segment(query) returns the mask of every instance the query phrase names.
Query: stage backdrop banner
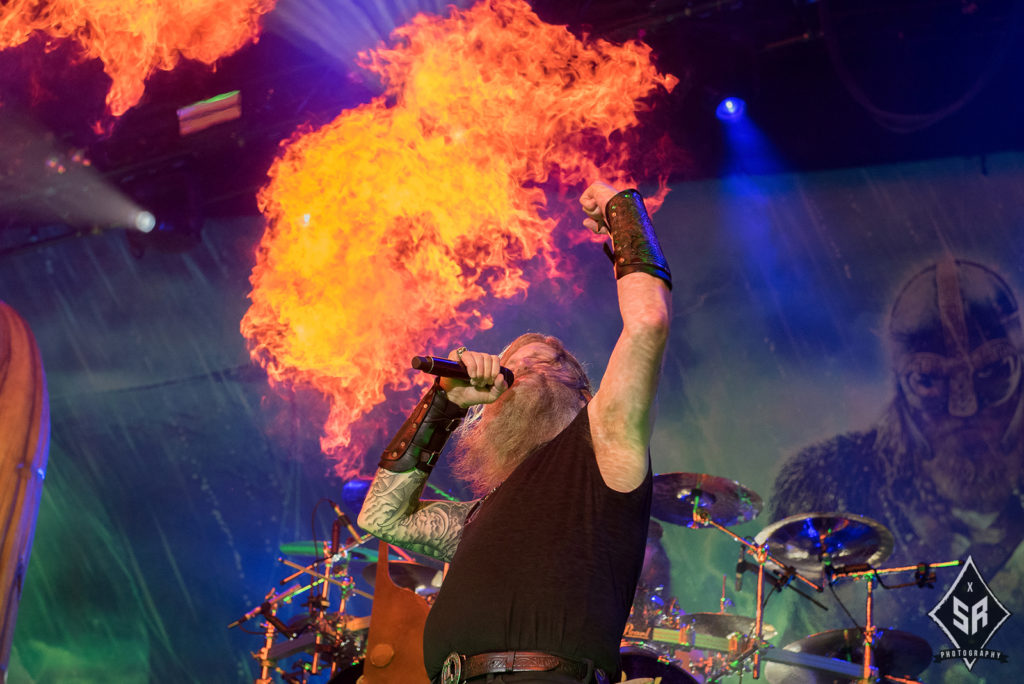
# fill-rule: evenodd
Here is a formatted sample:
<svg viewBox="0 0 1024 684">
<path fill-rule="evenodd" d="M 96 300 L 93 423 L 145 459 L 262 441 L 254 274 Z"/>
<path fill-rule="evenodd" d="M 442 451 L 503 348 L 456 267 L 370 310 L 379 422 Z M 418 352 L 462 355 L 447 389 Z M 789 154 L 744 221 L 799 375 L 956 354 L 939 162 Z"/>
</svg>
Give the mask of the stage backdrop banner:
<svg viewBox="0 0 1024 684">
<path fill-rule="evenodd" d="M 1020 681 L 1024 603 L 1024 516 L 1021 509 L 1021 298 L 1024 294 L 1024 153 L 984 159 L 952 159 L 815 173 L 733 177 L 675 184 L 654 220 L 674 274 L 674 321 L 658 403 L 651 457 L 656 473 L 702 473 L 735 480 L 765 499 L 762 513 L 730 530 L 750 538 L 793 516 L 844 514 L 872 521 L 868 531 L 893 540 L 881 567 L 971 559 L 992 596 L 969 625 L 1009 662 L 978 658 L 970 671 L 960 657 L 929 664 L 919 677 L 926 682 Z M 0 295 L 32 325 L 49 377 L 53 432 L 50 466 L 14 641 L 12 682 L 237 682 L 254 680 L 262 637 L 226 626 L 258 604 L 290 571 L 277 561 L 282 544 L 313 540 L 312 509 L 323 496 L 342 502 L 342 485 L 317 447 L 324 406 L 306 392 L 277 395 L 250 361 L 237 326 L 246 309 L 247 280 L 262 227 L 256 219 L 209 221 L 200 247 L 188 253 L 132 257 L 121 235 L 110 233 L 21 254 L 0 268 Z M 598 246 L 587 242 L 571 249 L 579 270 L 572 283 L 533 283 L 526 297 L 494 306 L 494 327 L 464 341 L 473 348 L 496 351 L 526 329 L 554 333 L 582 358 L 597 383 L 620 326 L 612 270 Z M 662 593 L 687 613 L 719 611 L 724 586 L 728 612 L 754 616 L 753 574 L 735 590 L 738 543 L 718 531 L 664 523 L 661 544 L 672 568 Z M 933 587 L 882 588 L 915 582 L 913 572 L 883 576 L 874 591 L 875 621 L 910 647 L 923 640 L 934 653 L 954 645 L 931 613 L 954 585 L 961 568 L 937 568 Z M 764 613 L 777 648 L 820 632 L 864 625 L 866 584 L 846 581 L 813 597 L 824 609 L 788 588 L 769 597 Z M 360 454 L 368 474 L 415 397 L 393 397 L 375 445 Z M 467 496 L 443 459 L 431 482 L 458 497 Z M 329 534 L 330 506 L 320 505 L 316 537 Z M 370 604 L 360 598 L 346 609 L 369 616 Z M 352 572 L 363 591 L 362 564 Z"/>
</svg>

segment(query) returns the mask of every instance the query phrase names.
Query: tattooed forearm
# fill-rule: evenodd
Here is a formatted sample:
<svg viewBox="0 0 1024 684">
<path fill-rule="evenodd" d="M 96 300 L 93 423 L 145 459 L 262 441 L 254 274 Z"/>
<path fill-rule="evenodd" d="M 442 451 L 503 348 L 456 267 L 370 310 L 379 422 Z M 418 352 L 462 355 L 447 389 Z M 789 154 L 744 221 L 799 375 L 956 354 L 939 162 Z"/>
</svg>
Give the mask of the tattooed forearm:
<svg viewBox="0 0 1024 684">
<path fill-rule="evenodd" d="M 427 475 L 419 470 L 413 470 L 403 473 L 398 473 L 379 468 L 371 485 L 359 516 L 359 525 L 374 533 L 377 528 L 390 527 L 402 517 L 414 511 L 426 482 Z"/>
<path fill-rule="evenodd" d="M 415 513 L 402 519 L 394 526 L 382 531 L 381 538 L 409 550 L 420 553 L 448 562 L 452 559 L 459 542 L 466 515 L 470 505 L 466 502 L 433 501 L 425 502 Z"/>
<path fill-rule="evenodd" d="M 358 519 L 359 525 L 384 541 L 406 549 L 446 561 L 450 561 L 458 545 L 465 519 L 474 502 L 420 501 L 419 497 L 426 483 L 426 474 L 416 470 L 400 474 L 379 468 L 371 486 Z"/>
</svg>

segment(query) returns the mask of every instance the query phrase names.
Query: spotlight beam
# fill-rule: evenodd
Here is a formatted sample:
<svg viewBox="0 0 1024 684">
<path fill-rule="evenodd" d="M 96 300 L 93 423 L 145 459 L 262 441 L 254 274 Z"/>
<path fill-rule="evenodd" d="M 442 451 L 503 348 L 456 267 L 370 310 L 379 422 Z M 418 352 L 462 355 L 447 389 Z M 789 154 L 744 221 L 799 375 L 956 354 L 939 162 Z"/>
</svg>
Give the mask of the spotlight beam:
<svg viewBox="0 0 1024 684">
<path fill-rule="evenodd" d="M 0 109 L 0 207 L 16 222 L 47 225 L 62 224 L 77 228 L 107 229 L 152 230 L 145 207 L 140 206 L 94 168 L 82 152 L 60 149 L 54 141 L 55 136 L 30 120 L 13 112 Z"/>
</svg>

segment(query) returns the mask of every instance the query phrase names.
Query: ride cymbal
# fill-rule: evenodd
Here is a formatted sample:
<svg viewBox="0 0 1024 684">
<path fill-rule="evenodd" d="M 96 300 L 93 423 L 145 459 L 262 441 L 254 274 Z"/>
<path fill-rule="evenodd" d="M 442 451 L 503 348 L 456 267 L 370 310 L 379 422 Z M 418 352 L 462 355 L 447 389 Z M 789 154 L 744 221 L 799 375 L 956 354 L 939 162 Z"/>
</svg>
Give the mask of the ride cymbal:
<svg viewBox="0 0 1024 684">
<path fill-rule="evenodd" d="M 932 648 L 925 639 L 906 632 L 888 629 L 876 629 L 875 638 L 872 648 L 872 663 L 878 670 L 878 674 L 913 679 L 927 668 L 932 659 Z M 811 635 L 785 646 L 784 650 L 818 656 L 829 657 L 851 663 L 862 664 L 864 657 L 863 633 L 858 629 L 833 630 Z M 855 681 L 855 679 L 839 675 L 816 671 L 800 666 L 771 662 L 766 665 L 765 674 L 771 684 L 826 684 Z"/>
<path fill-rule="evenodd" d="M 788 567 L 792 567 L 803 573 L 812 573 L 831 568 L 835 569 L 863 565 L 875 566 L 885 560 L 892 553 L 894 541 L 892 535 L 882 524 L 867 517 L 846 513 L 807 513 L 788 517 L 771 524 L 754 537 L 757 545 L 767 544 L 768 553 Z"/>
<path fill-rule="evenodd" d="M 763 503 L 761 497 L 755 492 L 736 481 L 721 477 L 698 473 L 664 473 L 655 476 L 651 515 L 659 520 L 692 528 L 707 527 L 706 523 L 695 521 L 695 510 L 698 518 L 703 516 L 724 527 L 752 520 L 760 513 Z"/>
</svg>

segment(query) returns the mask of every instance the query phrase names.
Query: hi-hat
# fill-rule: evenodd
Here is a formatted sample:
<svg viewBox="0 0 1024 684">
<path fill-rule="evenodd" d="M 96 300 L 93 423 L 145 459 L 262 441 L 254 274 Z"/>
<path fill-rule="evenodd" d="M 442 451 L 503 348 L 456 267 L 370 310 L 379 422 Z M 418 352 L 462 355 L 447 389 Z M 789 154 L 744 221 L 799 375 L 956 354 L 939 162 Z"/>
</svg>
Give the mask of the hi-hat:
<svg viewBox="0 0 1024 684">
<path fill-rule="evenodd" d="M 397 586 L 415 591 L 428 590 L 435 590 L 440 587 L 442 572 L 435 568 L 409 561 L 389 561 L 388 566 L 390 578 Z M 362 576 L 371 586 L 375 586 L 377 563 L 369 563 L 362 571 Z"/>
<path fill-rule="evenodd" d="M 754 537 L 758 546 L 767 543 L 767 552 L 785 565 L 804 573 L 815 573 L 827 568 L 839 569 L 845 567 L 864 565 L 875 566 L 888 558 L 893 549 L 893 536 L 883 525 L 869 518 L 847 513 L 808 513 L 788 517 L 771 524 Z"/>
<path fill-rule="evenodd" d="M 876 629 L 872 652 L 872 665 L 877 668 L 878 674 L 913 679 L 927 668 L 932 659 L 932 649 L 926 640 L 910 633 L 896 630 Z M 864 651 L 863 635 L 860 629 L 828 631 L 808 636 L 784 647 L 787 651 L 834 658 L 842 661 L 859 664 L 863 663 Z M 771 684 L 822 684 L 854 681 L 854 679 L 835 674 L 828 674 L 798 666 L 771 662 L 766 665 L 765 674 Z"/>
<path fill-rule="evenodd" d="M 681 623 L 693 626 L 695 634 L 722 638 L 726 638 L 731 634 L 738 633 L 753 637 L 755 618 L 725 613 L 704 613 L 691 613 L 681 616 Z M 773 638 L 777 632 L 775 628 L 768 624 L 762 624 L 762 638 L 767 639 Z"/>
<path fill-rule="evenodd" d="M 759 514 L 762 508 L 762 499 L 756 492 L 733 480 L 712 475 L 696 473 L 664 473 L 655 476 L 651 516 L 663 521 L 692 528 L 708 526 L 694 520 L 695 511 L 721 526 L 729 526 L 751 520 Z"/>
</svg>

